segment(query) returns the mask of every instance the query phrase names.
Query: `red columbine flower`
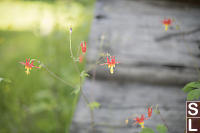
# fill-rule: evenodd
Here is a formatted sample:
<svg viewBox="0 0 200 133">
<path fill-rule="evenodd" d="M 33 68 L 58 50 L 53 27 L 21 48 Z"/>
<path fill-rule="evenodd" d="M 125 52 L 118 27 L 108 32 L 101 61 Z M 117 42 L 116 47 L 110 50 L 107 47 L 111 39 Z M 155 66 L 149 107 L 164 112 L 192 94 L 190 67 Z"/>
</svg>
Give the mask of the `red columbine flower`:
<svg viewBox="0 0 200 133">
<path fill-rule="evenodd" d="M 108 65 L 109 70 L 110 68 L 110 73 L 113 74 L 114 72 L 115 64 L 119 64 L 119 62 L 115 62 L 115 56 L 107 56 L 107 62 L 103 64 L 100 65 Z"/>
<path fill-rule="evenodd" d="M 144 120 L 146 120 L 150 119 L 150 118 L 152 115 L 152 107 L 149 107 L 148 110 L 148 115 L 144 116 L 146 115 L 142 114 L 141 117 L 137 117 L 134 119 L 132 119 L 136 122 L 132 125 L 138 124 L 136 123 L 140 124 L 141 128 L 144 128 Z M 128 123 L 128 120 L 124 121 L 127 123 Z"/>
<path fill-rule="evenodd" d="M 28 76 L 30 74 L 30 70 L 35 67 L 36 68 L 40 68 L 33 65 L 34 60 L 33 62 L 33 59 L 31 62 L 29 58 L 28 61 L 26 58 L 26 62 L 20 62 L 22 65 L 26 65 L 25 66 L 26 71 L 25 71 Z"/>
<path fill-rule="evenodd" d="M 79 59 L 79 63 L 82 63 L 83 62 L 83 58 L 84 58 L 82 54 L 80 54 Z"/>
<path fill-rule="evenodd" d="M 144 128 L 144 120 L 146 120 L 145 116 L 144 115 L 143 113 L 141 116 L 141 118 L 137 117 L 136 118 L 135 120 L 134 118 L 135 122 L 134 125 L 138 123 L 140 124 L 141 128 Z"/>
<path fill-rule="evenodd" d="M 84 46 L 82 41 L 81 44 L 81 48 L 84 55 L 86 52 L 87 46 L 86 41 Z"/>
<path fill-rule="evenodd" d="M 81 44 L 80 43 L 82 52 L 79 57 L 79 61 L 81 64 L 84 58 L 84 54 L 85 54 L 87 49 L 87 45 L 85 41 L 84 44 L 82 41 Z"/>
<path fill-rule="evenodd" d="M 161 22 L 165 25 L 165 31 L 169 30 L 168 29 L 168 26 L 171 25 L 172 21 L 171 19 L 165 19 Z"/>
<path fill-rule="evenodd" d="M 148 110 L 148 117 L 149 119 L 152 115 L 152 107 L 149 107 Z"/>
</svg>

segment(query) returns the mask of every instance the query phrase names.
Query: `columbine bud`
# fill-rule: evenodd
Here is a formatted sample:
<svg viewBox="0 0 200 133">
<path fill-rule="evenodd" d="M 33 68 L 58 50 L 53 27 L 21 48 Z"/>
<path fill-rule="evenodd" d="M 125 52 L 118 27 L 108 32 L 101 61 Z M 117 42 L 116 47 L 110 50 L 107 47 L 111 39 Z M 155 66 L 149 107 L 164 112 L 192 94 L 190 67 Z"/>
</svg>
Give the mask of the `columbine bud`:
<svg viewBox="0 0 200 133">
<path fill-rule="evenodd" d="M 81 48 L 84 55 L 86 52 L 87 46 L 86 41 L 84 45 L 82 41 L 81 44 Z"/>
<path fill-rule="evenodd" d="M 70 25 L 70 34 L 72 34 L 72 27 Z"/>
</svg>

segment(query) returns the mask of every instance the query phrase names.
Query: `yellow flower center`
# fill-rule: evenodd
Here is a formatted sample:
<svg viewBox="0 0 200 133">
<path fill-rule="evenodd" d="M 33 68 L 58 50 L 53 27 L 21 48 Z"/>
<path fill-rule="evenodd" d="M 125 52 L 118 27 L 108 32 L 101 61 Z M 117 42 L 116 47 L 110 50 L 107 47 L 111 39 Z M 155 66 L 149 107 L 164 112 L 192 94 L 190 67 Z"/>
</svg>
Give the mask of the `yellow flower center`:
<svg viewBox="0 0 200 133">
<path fill-rule="evenodd" d="M 114 69 L 113 66 L 110 66 L 110 73 L 113 74 L 114 73 Z"/>
<path fill-rule="evenodd" d="M 139 123 L 142 129 L 143 127 L 144 129 L 144 122 L 140 122 L 142 123 Z"/>
<path fill-rule="evenodd" d="M 26 68 L 26 71 L 25 71 L 28 76 L 30 73 L 31 68 Z"/>
<path fill-rule="evenodd" d="M 128 124 L 128 119 L 127 120 L 126 118 L 125 123 Z"/>
<path fill-rule="evenodd" d="M 165 24 L 165 31 L 169 30 L 168 29 L 168 24 Z"/>
</svg>

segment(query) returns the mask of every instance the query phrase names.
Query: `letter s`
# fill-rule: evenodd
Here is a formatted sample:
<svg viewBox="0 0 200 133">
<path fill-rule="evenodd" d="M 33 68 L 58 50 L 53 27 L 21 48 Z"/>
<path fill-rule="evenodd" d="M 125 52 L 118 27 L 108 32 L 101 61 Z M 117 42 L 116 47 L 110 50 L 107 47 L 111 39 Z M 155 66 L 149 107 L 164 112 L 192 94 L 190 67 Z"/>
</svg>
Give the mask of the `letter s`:
<svg viewBox="0 0 200 133">
<path fill-rule="evenodd" d="M 196 103 L 189 103 L 188 107 L 189 106 L 189 108 L 190 110 L 188 111 L 189 114 L 193 116 L 198 114 L 198 109 L 197 109 L 198 105 Z M 194 111 L 194 113 L 191 112 L 190 110 L 193 110 Z M 195 107 L 192 107 L 193 104 Z M 195 107 L 196 107 L 196 108 Z"/>
</svg>

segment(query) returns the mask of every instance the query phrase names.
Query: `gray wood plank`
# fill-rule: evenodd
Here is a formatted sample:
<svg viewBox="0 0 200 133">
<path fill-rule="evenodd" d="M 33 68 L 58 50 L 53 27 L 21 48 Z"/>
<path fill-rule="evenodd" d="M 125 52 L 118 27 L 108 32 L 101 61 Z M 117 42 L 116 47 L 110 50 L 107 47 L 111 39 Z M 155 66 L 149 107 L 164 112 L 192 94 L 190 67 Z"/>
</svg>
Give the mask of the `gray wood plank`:
<svg viewBox="0 0 200 133">
<path fill-rule="evenodd" d="M 95 110 L 95 123 L 97 124 L 96 128 L 97 132 L 109 132 L 113 129 L 115 133 L 125 132 L 130 133 L 134 132 L 138 132 L 142 129 L 136 126 L 130 127 L 132 128 L 126 126 L 125 121 L 127 118 L 135 114 L 147 113 L 147 106 L 154 105 L 158 104 L 161 112 L 164 118 L 165 118 L 170 129 L 170 133 L 179 133 L 183 132 L 185 125 L 185 95 L 180 89 L 180 87 L 175 87 L 151 85 L 147 84 L 135 83 L 118 83 L 114 81 L 107 81 L 107 82 L 99 80 L 97 81 L 86 80 L 84 87 L 84 92 L 92 101 L 96 101 L 100 103 L 102 108 Z M 81 97 L 76 110 L 71 130 L 72 132 L 76 132 L 85 133 L 89 132 L 90 126 L 90 114 L 87 106 L 84 101 Z M 154 113 L 150 120 L 145 121 L 145 126 L 150 127 L 155 129 L 156 125 L 162 123 L 160 117 Z"/>
<path fill-rule="evenodd" d="M 96 74 L 94 75 L 93 70 L 89 71 L 91 79 L 86 79 L 84 85 L 83 90 L 91 101 L 96 101 L 101 103 L 101 108 L 95 111 L 95 127 L 96 133 L 137 133 L 141 131 L 141 128 L 136 126 L 128 127 L 125 124 L 125 119 L 133 114 L 137 114 L 146 113 L 146 106 L 158 104 L 162 114 L 166 121 L 170 129 L 169 133 L 183 133 L 185 126 L 185 105 L 186 95 L 181 90 L 184 84 L 198 79 L 199 75 L 197 71 L 200 65 L 199 59 L 200 55 L 199 46 L 200 48 L 200 6 L 196 2 L 186 3 L 180 1 L 162 0 L 97 0 L 95 12 L 95 17 L 92 24 L 88 47 L 87 60 L 87 67 L 89 67 L 98 59 L 100 48 L 104 52 L 116 56 L 116 60 L 121 62 L 117 66 L 113 75 L 109 74 L 109 70 L 105 67 L 97 65 Z M 71 133 L 87 133 L 92 132 L 90 128 L 90 114 L 86 104 L 81 96 L 74 116 L 71 128 Z M 166 17 L 174 18 L 177 22 L 166 33 L 161 21 Z M 152 118 L 145 122 L 145 126 L 155 129 L 156 125 L 162 122 L 159 116 L 153 114 Z M 102 48 L 100 44 L 102 34 L 105 38 Z M 178 31 L 176 28 L 177 24 L 181 27 Z M 94 82 L 91 76 L 97 76 Z"/>
<path fill-rule="evenodd" d="M 188 6 L 182 6 L 185 4 L 176 3 L 177 6 L 170 8 L 167 1 L 160 1 L 162 6 L 155 5 L 148 1 L 143 0 L 139 1 L 133 0 L 108 0 L 106 1 L 97 1 L 96 18 L 93 22 L 90 37 L 89 46 L 88 61 L 90 63 L 94 63 L 98 56 L 98 50 L 100 49 L 99 40 L 102 33 L 105 37 L 103 48 L 103 51 L 116 56 L 116 59 L 120 61 L 120 74 L 127 75 L 127 70 L 142 72 L 141 75 L 148 75 L 157 70 L 152 70 L 151 67 L 165 71 L 168 75 L 158 73 L 154 73 L 155 80 L 163 79 L 164 81 L 169 80 L 164 77 L 174 78 L 172 77 L 177 77 L 178 83 L 184 83 L 198 79 L 197 69 L 200 67 L 199 57 L 200 53 L 199 49 L 200 43 L 200 8 L 196 8 Z M 166 17 L 174 18 L 176 22 L 171 29 L 166 32 L 162 24 L 162 20 Z M 129 73 L 130 77 L 137 78 L 134 73 Z M 180 26 L 179 30 L 176 29 L 176 25 Z"/>
</svg>

